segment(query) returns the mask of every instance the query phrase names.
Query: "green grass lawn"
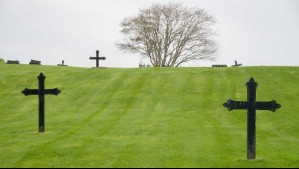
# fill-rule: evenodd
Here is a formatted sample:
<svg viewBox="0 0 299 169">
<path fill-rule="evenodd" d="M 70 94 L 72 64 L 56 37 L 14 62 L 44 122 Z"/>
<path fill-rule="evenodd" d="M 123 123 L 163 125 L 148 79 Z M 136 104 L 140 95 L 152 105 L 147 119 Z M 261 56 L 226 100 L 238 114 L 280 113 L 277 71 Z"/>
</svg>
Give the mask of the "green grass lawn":
<svg viewBox="0 0 299 169">
<path fill-rule="evenodd" d="M 1 57 L 0 60 L 0 64 L 4 64 L 5 62 Z"/>
<path fill-rule="evenodd" d="M 101 69 L 28 65 L 12 65 L 0 64 L 0 167 L 151 167 L 299 167 L 299 90 L 298 86 L 299 78 L 299 67 L 262 67 L 196 68 L 169 68 L 119 69 L 115 68 Z M 267 111 L 257 111 L 257 159 L 248 161 L 246 157 L 246 110 L 227 111 L 222 105 L 227 99 L 240 100 L 247 100 L 245 83 L 253 76 L 258 83 L 257 94 L 257 101 L 270 101 L 274 99 L 283 106 L 274 113 Z M 46 75 L 45 88 L 53 88 L 57 87 L 63 92 L 58 96 L 46 96 L 46 116 L 45 125 L 46 131 L 43 135 L 38 133 L 38 96 L 25 96 L 20 92 L 25 88 L 38 88 L 37 77 L 41 71 Z"/>
</svg>

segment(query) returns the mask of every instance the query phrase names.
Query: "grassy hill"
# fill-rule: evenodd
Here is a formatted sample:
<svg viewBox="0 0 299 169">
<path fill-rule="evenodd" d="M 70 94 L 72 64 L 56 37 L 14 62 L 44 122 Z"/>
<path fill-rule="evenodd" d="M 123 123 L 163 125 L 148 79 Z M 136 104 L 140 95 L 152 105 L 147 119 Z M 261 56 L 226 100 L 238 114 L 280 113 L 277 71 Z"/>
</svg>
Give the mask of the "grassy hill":
<svg viewBox="0 0 299 169">
<path fill-rule="evenodd" d="M 1 59 L 0 57 L 0 64 L 4 64 L 5 63 L 4 59 Z"/>
<path fill-rule="evenodd" d="M 95 69 L 49 66 L 23 65 L 12 65 L 0 64 L 0 167 L 174 167 L 299 167 L 299 101 L 299 67 L 249 67 L 227 68 L 174 68 L 120 69 L 113 68 L 105 69 Z M 246 110 L 227 111 L 222 105 L 227 99 L 246 100 L 246 82 L 253 76 L 258 83 L 257 96 L 257 101 L 269 101 L 274 99 L 283 106 L 274 113 L 267 111 L 257 111 L 257 160 L 246 161 Z M 25 88 L 37 88 L 37 76 L 41 71 L 46 75 L 45 88 L 53 88 L 57 87 L 63 92 L 58 96 L 46 96 L 46 131 L 43 135 L 37 132 L 38 120 L 37 122 L 38 102 L 37 96 L 25 96 L 20 93 Z"/>
</svg>

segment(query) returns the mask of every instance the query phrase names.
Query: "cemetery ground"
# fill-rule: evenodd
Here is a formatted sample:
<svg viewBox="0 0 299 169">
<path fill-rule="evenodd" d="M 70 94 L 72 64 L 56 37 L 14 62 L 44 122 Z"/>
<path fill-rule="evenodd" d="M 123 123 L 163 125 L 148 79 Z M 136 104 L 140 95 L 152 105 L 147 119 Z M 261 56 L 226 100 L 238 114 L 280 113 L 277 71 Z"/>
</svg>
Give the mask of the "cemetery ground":
<svg viewBox="0 0 299 169">
<path fill-rule="evenodd" d="M 4 168 L 9 167 L 299 167 L 299 86 L 299 67 L 238 67 L 216 68 L 144 68 L 120 69 L 116 68 L 102 69 L 81 68 L 53 66 L 9 65 L 2 63 L 0 69 L 0 167 Z M 222 105 L 228 98 L 236 100 L 246 100 L 246 83 L 251 76 L 258 82 L 257 95 L 257 101 L 266 101 L 274 99 L 283 106 L 274 113 L 270 111 L 257 111 L 256 132 L 256 160 L 246 160 L 246 110 L 227 111 Z M 37 88 L 37 77 L 42 71 L 46 77 L 45 88 L 58 88 L 62 91 L 59 96 L 45 96 L 45 133 L 38 133 L 38 96 L 24 96 L 21 92 L 25 87 L 32 88 Z"/>
</svg>

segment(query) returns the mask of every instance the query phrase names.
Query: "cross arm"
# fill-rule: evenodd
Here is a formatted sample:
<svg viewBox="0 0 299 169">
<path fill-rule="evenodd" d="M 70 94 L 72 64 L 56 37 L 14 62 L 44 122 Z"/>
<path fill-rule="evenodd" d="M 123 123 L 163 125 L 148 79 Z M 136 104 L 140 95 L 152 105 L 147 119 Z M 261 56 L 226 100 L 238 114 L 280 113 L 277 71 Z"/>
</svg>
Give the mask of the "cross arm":
<svg viewBox="0 0 299 169">
<path fill-rule="evenodd" d="M 93 60 L 97 60 L 95 59 L 104 60 L 107 58 L 105 57 L 91 57 L 88 59 Z"/>
<path fill-rule="evenodd" d="M 274 112 L 282 106 L 279 104 L 274 100 L 271 101 L 267 102 L 256 102 L 256 110 L 269 110 L 273 112 Z"/>
<path fill-rule="evenodd" d="M 31 89 L 25 88 L 22 92 L 25 96 L 32 95 L 38 95 L 39 94 L 39 90 L 37 89 Z"/>
<path fill-rule="evenodd" d="M 240 101 L 236 101 L 229 99 L 228 98 L 227 102 L 226 102 L 222 105 L 230 111 L 236 109 L 247 109 L 248 107 L 248 102 Z"/>
<path fill-rule="evenodd" d="M 44 93 L 47 94 L 49 94 L 56 95 L 56 96 L 62 92 L 57 88 L 53 88 L 55 89 L 45 89 Z"/>
</svg>

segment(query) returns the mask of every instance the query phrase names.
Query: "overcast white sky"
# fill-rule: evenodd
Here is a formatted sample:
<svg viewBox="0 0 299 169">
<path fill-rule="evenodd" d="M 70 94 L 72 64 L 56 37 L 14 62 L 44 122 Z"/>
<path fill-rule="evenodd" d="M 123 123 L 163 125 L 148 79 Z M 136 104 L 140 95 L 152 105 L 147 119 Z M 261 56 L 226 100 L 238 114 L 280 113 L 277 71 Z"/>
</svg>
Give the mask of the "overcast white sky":
<svg viewBox="0 0 299 169">
<path fill-rule="evenodd" d="M 64 60 L 66 65 L 84 67 L 95 67 L 95 61 L 88 60 L 90 56 L 95 56 L 97 48 L 100 52 L 100 56 L 104 56 L 108 59 L 104 61 L 100 61 L 100 66 L 115 67 L 137 67 L 141 56 L 123 53 L 114 44 L 121 41 L 123 37 L 120 32 L 120 23 L 124 18 L 136 15 L 139 9 L 147 7 L 155 2 L 162 3 L 167 3 L 171 1 L 167 0 L 0 0 L 0 58 L 7 60 L 18 60 L 22 63 L 27 64 L 32 59 L 41 60 L 43 65 L 55 65 Z M 299 66 L 299 0 L 173 0 L 170 2 L 178 2 L 188 6 L 196 6 L 206 9 L 208 13 L 216 18 L 217 22 L 213 29 L 218 33 L 216 39 L 219 45 L 218 59 L 215 63 L 203 62 L 185 64 L 184 66 L 209 66 L 212 64 L 222 64 L 233 65 L 235 60 L 247 66 L 266 65 Z"/>
</svg>

